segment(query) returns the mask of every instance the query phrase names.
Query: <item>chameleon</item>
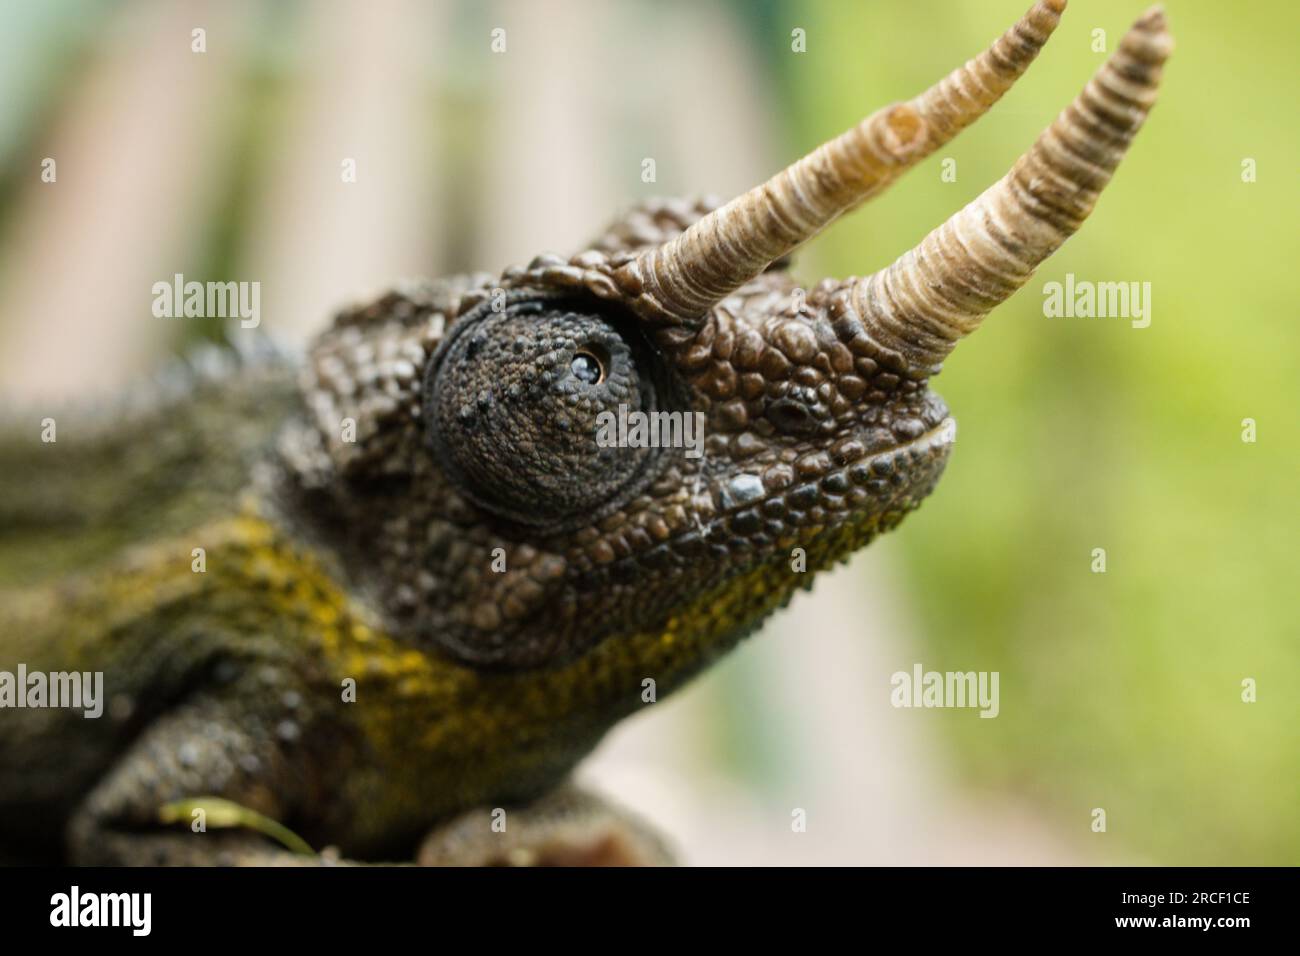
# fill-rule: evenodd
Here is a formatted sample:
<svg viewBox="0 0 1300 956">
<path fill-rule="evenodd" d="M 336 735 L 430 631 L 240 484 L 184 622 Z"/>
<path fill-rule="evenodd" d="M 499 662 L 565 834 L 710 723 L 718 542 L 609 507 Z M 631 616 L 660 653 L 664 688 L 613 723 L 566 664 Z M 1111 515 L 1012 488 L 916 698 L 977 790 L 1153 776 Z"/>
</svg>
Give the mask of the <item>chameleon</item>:
<svg viewBox="0 0 1300 956">
<path fill-rule="evenodd" d="M 1161 8 L 1144 12 L 1081 92 L 1003 178 L 890 265 L 873 274 L 799 285 L 789 267 L 793 250 L 884 189 L 990 109 L 1035 60 L 1063 14 L 1065 0 L 1040 0 L 985 50 L 917 97 L 882 108 L 733 201 L 655 200 L 634 206 L 584 249 L 488 273 L 407 282 L 342 312 L 300 356 L 252 344 L 196 362 L 190 373 L 113 407 L 52 413 L 53 442 L 24 417 L 0 438 L 0 672 L 102 674 L 101 716 L 66 707 L 14 706 L 28 688 L 0 685 L 0 849 L 5 859 L 120 864 L 371 863 L 588 865 L 671 862 L 672 852 L 648 824 L 570 782 L 572 770 L 616 722 L 642 708 L 647 681 L 666 696 L 709 667 L 825 570 L 899 524 L 935 488 L 955 443 L 955 419 L 930 384 L 953 349 L 1083 224 L 1153 106 L 1172 40 Z M 705 427 L 697 454 L 672 442 L 599 442 L 599 424 L 613 414 L 660 422 L 698 414 Z"/>
</svg>

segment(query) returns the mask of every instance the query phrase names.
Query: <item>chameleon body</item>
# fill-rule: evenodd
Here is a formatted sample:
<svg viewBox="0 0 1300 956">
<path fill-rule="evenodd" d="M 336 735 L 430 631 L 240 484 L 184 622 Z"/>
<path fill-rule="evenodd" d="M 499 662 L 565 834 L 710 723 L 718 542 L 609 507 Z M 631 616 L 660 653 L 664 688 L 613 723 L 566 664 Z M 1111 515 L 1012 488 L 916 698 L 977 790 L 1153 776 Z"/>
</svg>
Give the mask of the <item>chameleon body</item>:
<svg viewBox="0 0 1300 956">
<path fill-rule="evenodd" d="M 0 851 L 19 858 L 106 862 L 284 862 L 293 858 L 251 826 L 193 828 L 192 809 L 239 807 L 238 821 L 269 820 L 346 859 L 442 862 L 661 862 L 664 848 L 637 823 L 563 783 L 610 726 L 642 706 L 648 679 L 662 697 L 705 669 L 824 569 L 898 524 L 935 486 L 953 445 L 954 422 L 928 384 L 945 352 L 1080 224 L 1144 116 L 1169 43 L 1158 11 L 1141 19 L 1108 68 L 1134 88 L 1080 96 L 1087 123 L 1066 113 L 1006 179 L 882 275 L 801 288 L 786 270 L 785 252 L 961 130 L 1023 72 L 1055 24 L 1064 3 L 1040 2 L 985 55 L 916 100 L 881 111 L 757 191 L 726 205 L 660 201 L 635 208 L 576 256 L 540 256 L 523 269 L 410 284 L 341 314 L 298 363 L 265 356 L 223 361 L 154 401 L 115 412 L 56 414 L 57 441 L 41 442 L 34 427 L 6 437 L 0 492 L 0 670 L 103 672 L 105 705 L 99 720 L 67 708 L 0 709 Z M 595 440 L 601 414 L 631 411 L 704 415 L 703 455 L 678 447 L 605 447 Z M 1020 203 L 990 238 L 961 233 L 958 253 L 945 236 L 965 220 L 998 224 L 998 203 Z M 517 806 L 523 825 L 494 843 L 489 812 Z M 1052 145 L 1081 130 L 1087 167 L 1054 156 Z M 1097 119 L 1118 102 L 1131 115 Z M 932 270 L 915 286 L 906 270 Z"/>
</svg>

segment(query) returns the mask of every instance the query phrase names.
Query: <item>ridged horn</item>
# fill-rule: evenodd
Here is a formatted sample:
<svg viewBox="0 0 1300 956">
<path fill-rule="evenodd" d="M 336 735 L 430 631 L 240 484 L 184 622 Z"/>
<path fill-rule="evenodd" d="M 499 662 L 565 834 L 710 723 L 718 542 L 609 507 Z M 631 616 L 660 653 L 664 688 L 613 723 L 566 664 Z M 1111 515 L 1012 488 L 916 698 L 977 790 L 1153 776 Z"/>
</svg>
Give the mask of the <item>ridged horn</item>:
<svg viewBox="0 0 1300 956">
<path fill-rule="evenodd" d="M 678 324 L 692 325 L 711 307 L 842 215 L 877 193 L 989 110 L 1027 69 L 1057 25 L 1066 0 L 1039 0 L 1020 20 L 984 52 L 914 99 L 879 110 L 851 129 L 816 149 L 763 184 L 707 215 L 672 240 L 644 253 L 623 268 L 622 282 L 639 290 L 638 305 L 644 313 Z"/>
<path fill-rule="evenodd" d="M 1008 174 L 887 268 L 866 278 L 850 279 L 834 295 L 832 309 L 837 326 L 857 323 L 876 344 L 900 353 L 914 370 L 932 375 L 959 340 L 976 329 L 985 315 L 1023 286 L 1038 266 L 1070 237 L 1087 218 L 1156 100 L 1163 65 L 1174 46 L 1163 11 L 1158 5 L 1141 16 L 1072 104 L 1044 132 Z"/>
</svg>

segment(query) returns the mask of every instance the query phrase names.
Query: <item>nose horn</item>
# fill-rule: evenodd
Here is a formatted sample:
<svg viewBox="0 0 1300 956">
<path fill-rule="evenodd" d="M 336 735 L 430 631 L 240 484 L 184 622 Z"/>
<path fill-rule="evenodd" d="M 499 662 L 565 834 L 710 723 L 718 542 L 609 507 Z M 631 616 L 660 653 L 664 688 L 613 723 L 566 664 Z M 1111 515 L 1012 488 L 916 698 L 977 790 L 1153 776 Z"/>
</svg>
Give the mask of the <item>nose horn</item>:
<svg viewBox="0 0 1300 956">
<path fill-rule="evenodd" d="M 687 327 L 697 323 L 710 308 L 847 211 L 869 199 L 985 113 L 1027 69 L 1057 25 L 1066 0 L 1041 0 L 984 52 L 912 100 L 884 108 L 785 169 L 765 183 L 709 214 L 668 242 L 643 253 L 620 269 L 614 279 L 633 295 L 633 307 L 648 319 Z"/>
<path fill-rule="evenodd" d="M 977 328 L 986 314 L 1024 285 L 1039 264 L 1064 243 L 1086 220 L 1155 102 L 1163 66 L 1174 46 L 1162 8 L 1156 6 L 1140 17 L 1080 94 L 1043 133 L 1007 175 L 887 268 L 866 278 L 848 279 L 832 296 L 832 317 L 840 334 L 850 338 L 865 333 L 877 346 L 899 354 L 909 367 L 922 374 L 934 374 L 959 340 Z"/>
</svg>

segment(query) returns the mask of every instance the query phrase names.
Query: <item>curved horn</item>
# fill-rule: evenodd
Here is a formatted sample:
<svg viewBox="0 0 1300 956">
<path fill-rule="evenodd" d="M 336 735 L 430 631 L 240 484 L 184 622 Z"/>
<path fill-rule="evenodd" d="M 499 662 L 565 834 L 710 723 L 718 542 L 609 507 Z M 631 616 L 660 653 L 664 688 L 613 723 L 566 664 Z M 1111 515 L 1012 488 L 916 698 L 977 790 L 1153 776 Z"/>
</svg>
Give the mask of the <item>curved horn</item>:
<svg viewBox="0 0 1300 956">
<path fill-rule="evenodd" d="M 1027 281 L 1037 266 L 1065 242 L 1086 219 L 1156 100 L 1162 66 L 1174 46 L 1161 7 L 1149 9 L 1124 36 L 1118 48 L 1069 107 L 1044 132 L 1008 174 L 889 267 L 866 278 L 850 279 L 833 295 L 832 312 L 838 329 L 846 321 L 852 334 L 866 333 L 877 345 L 901 353 L 913 370 L 933 375 L 959 339 L 973 331 L 988 312 L 1009 297 Z"/>
<path fill-rule="evenodd" d="M 669 242 L 647 251 L 621 269 L 621 282 L 639 291 L 638 305 L 645 314 L 679 324 L 691 324 L 712 306 L 843 214 L 878 192 L 986 112 L 1026 70 L 1057 25 L 1066 0 L 1040 0 L 1017 23 L 984 52 L 911 101 L 884 108 L 777 174 L 774 178 L 707 215 Z"/>
</svg>

